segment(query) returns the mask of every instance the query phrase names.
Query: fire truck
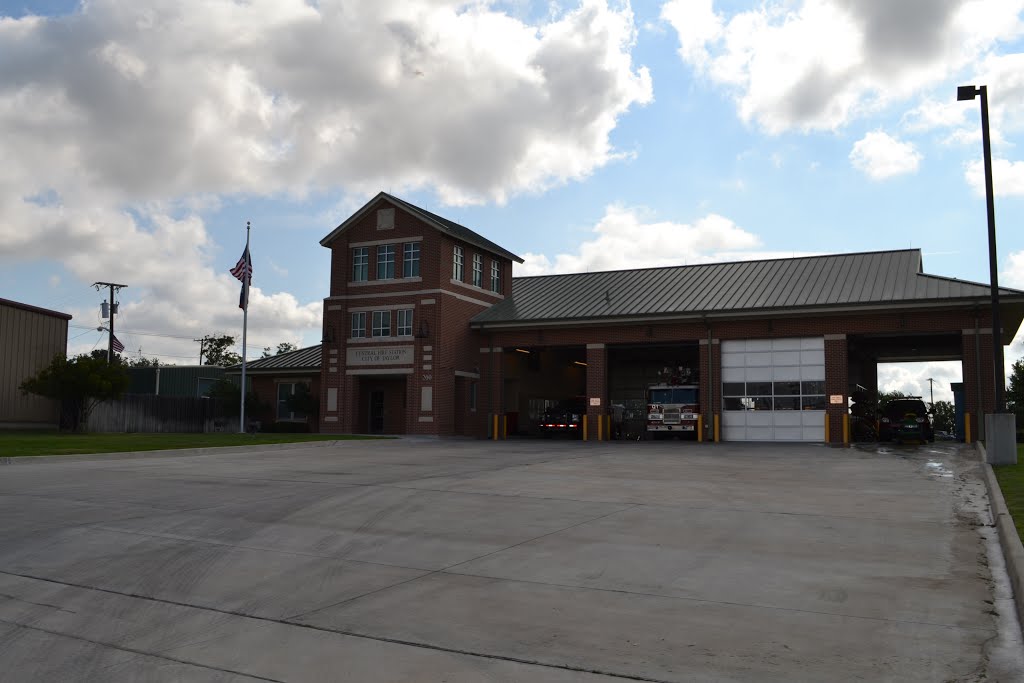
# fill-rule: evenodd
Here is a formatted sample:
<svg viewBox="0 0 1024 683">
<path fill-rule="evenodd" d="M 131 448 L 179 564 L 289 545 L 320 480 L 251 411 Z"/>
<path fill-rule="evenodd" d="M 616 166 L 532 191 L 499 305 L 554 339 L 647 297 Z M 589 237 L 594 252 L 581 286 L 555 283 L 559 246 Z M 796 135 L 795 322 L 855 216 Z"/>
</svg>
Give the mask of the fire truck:
<svg viewBox="0 0 1024 683">
<path fill-rule="evenodd" d="M 666 368 L 661 374 L 665 381 L 647 386 L 647 433 L 654 437 L 670 434 L 682 437 L 687 434 L 696 435 L 700 411 L 699 394 L 699 385 L 693 382 L 690 371 L 681 368 Z"/>
</svg>

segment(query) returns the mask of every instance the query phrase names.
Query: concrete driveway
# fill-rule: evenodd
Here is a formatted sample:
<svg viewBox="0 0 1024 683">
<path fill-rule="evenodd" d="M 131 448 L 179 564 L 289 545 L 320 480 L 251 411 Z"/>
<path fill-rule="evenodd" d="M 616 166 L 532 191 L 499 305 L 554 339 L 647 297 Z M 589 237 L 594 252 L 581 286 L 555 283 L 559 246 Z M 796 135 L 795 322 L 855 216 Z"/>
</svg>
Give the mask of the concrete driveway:
<svg viewBox="0 0 1024 683">
<path fill-rule="evenodd" d="M 803 446 L 630 443 L 427 441 L 412 439 L 218 454 L 23 460 L 0 470 L 0 679 L 16 681 L 615 681 L 985 681 L 987 642 L 996 635 L 992 586 L 981 532 L 987 503 L 974 453 L 949 444 L 871 452 Z"/>
</svg>

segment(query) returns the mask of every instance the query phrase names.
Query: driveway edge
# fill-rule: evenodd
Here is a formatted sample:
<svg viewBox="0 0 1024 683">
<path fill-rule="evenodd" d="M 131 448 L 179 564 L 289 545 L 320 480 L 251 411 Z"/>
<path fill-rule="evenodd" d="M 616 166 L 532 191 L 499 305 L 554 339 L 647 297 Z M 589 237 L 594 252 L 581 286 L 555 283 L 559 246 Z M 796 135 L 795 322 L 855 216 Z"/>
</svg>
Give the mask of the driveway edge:
<svg viewBox="0 0 1024 683">
<path fill-rule="evenodd" d="M 57 455 L 21 456 L 0 457 L 0 465 L 43 464 L 57 462 L 85 462 L 95 460 L 117 460 L 134 458 L 180 456 L 191 456 L 284 450 L 295 448 L 319 448 L 354 443 L 361 440 L 326 440 L 291 442 L 271 444 L 257 444 L 251 445 L 173 449 L 165 449 L 108 453 L 92 453 Z"/>
<path fill-rule="evenodd" d="M 1014 595 L 1018 618 L 1024 629 L 1024 545 L 1020 539 L 991 465 L 985 461 L 986 453 L 983 445 L 978 441 L 978 449 L 981 455 L 983 472 L 993 517 L 1002 549 L 1007 570 Z"/>
</svg>

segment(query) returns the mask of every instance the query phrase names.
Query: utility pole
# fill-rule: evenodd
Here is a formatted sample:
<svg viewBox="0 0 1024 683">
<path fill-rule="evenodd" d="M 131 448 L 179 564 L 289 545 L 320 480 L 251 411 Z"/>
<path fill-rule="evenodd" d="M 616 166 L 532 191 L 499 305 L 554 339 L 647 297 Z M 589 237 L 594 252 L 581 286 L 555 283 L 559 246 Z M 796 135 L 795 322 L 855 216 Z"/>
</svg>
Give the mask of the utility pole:
<svg viewBox="0 0 1024 683">
<path fill-rule="evenodd" d="M 200 344 L 199 363 L 200 367 L 202 365 L 204 349 L 205 348 L 205 344 L 209 339 L 208 335 L 203 337 L 204 338 L 196 339 L 192 340 Z"/>
<path fill-rule="evenodd" d="M 113 362 L 113 347 L 116 307 L 114 299 L 114 294 L 121 289 L 127 287 L 127 285 L 107 282 L 96 282 L 92 285 L 99 291 L 103 287 L 109 288 L 109 321 L 108 330 L 109 334 L 108 341 L 108 354 L 107 359 L 109 364 Z"/>
<path fill-rule="evenodd" d="M 934 378 L 928 378 L 927 380 L 930 385 L 930 406 L 934 409 L 934 395 L 933 388 Z"/>
</svg>

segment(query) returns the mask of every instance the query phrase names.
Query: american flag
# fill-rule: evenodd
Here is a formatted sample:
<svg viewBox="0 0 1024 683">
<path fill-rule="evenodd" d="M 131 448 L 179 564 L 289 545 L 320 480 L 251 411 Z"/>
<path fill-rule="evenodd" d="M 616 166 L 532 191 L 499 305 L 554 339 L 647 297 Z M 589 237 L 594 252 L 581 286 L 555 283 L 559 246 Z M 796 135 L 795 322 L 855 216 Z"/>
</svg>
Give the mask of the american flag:
<svg viewBox="0 0 1024 683">
<path fill-rule="evenodd" d="M 239 308 L 243 309 L 247 309 L 247 289 L 246 284 L 247 280 L 251 285 L 252 270 L 253 272 L 251 258 L 248 246 L 246 246 L 245 250 L 235 266 L 230 271 L 234 277 L 243 283 L 240 293 L 239 302 Z"/>
<path fill-rule="evenodd" d="M 253 270 L 252 267 L 251 259 L 248 247 L 245 250 L 235 266 L 230 271 L 233 276 L 240 281 L 244 282 L 244 277 L 248 277 L 251 280 Z"/>
<path fill-rule="evenodd" d="M 114 352 L 119 353 L 123 352 L 125 347 L 118 339 L 115 335 L 112 335 L 112 348 Z"/>
</svg>

